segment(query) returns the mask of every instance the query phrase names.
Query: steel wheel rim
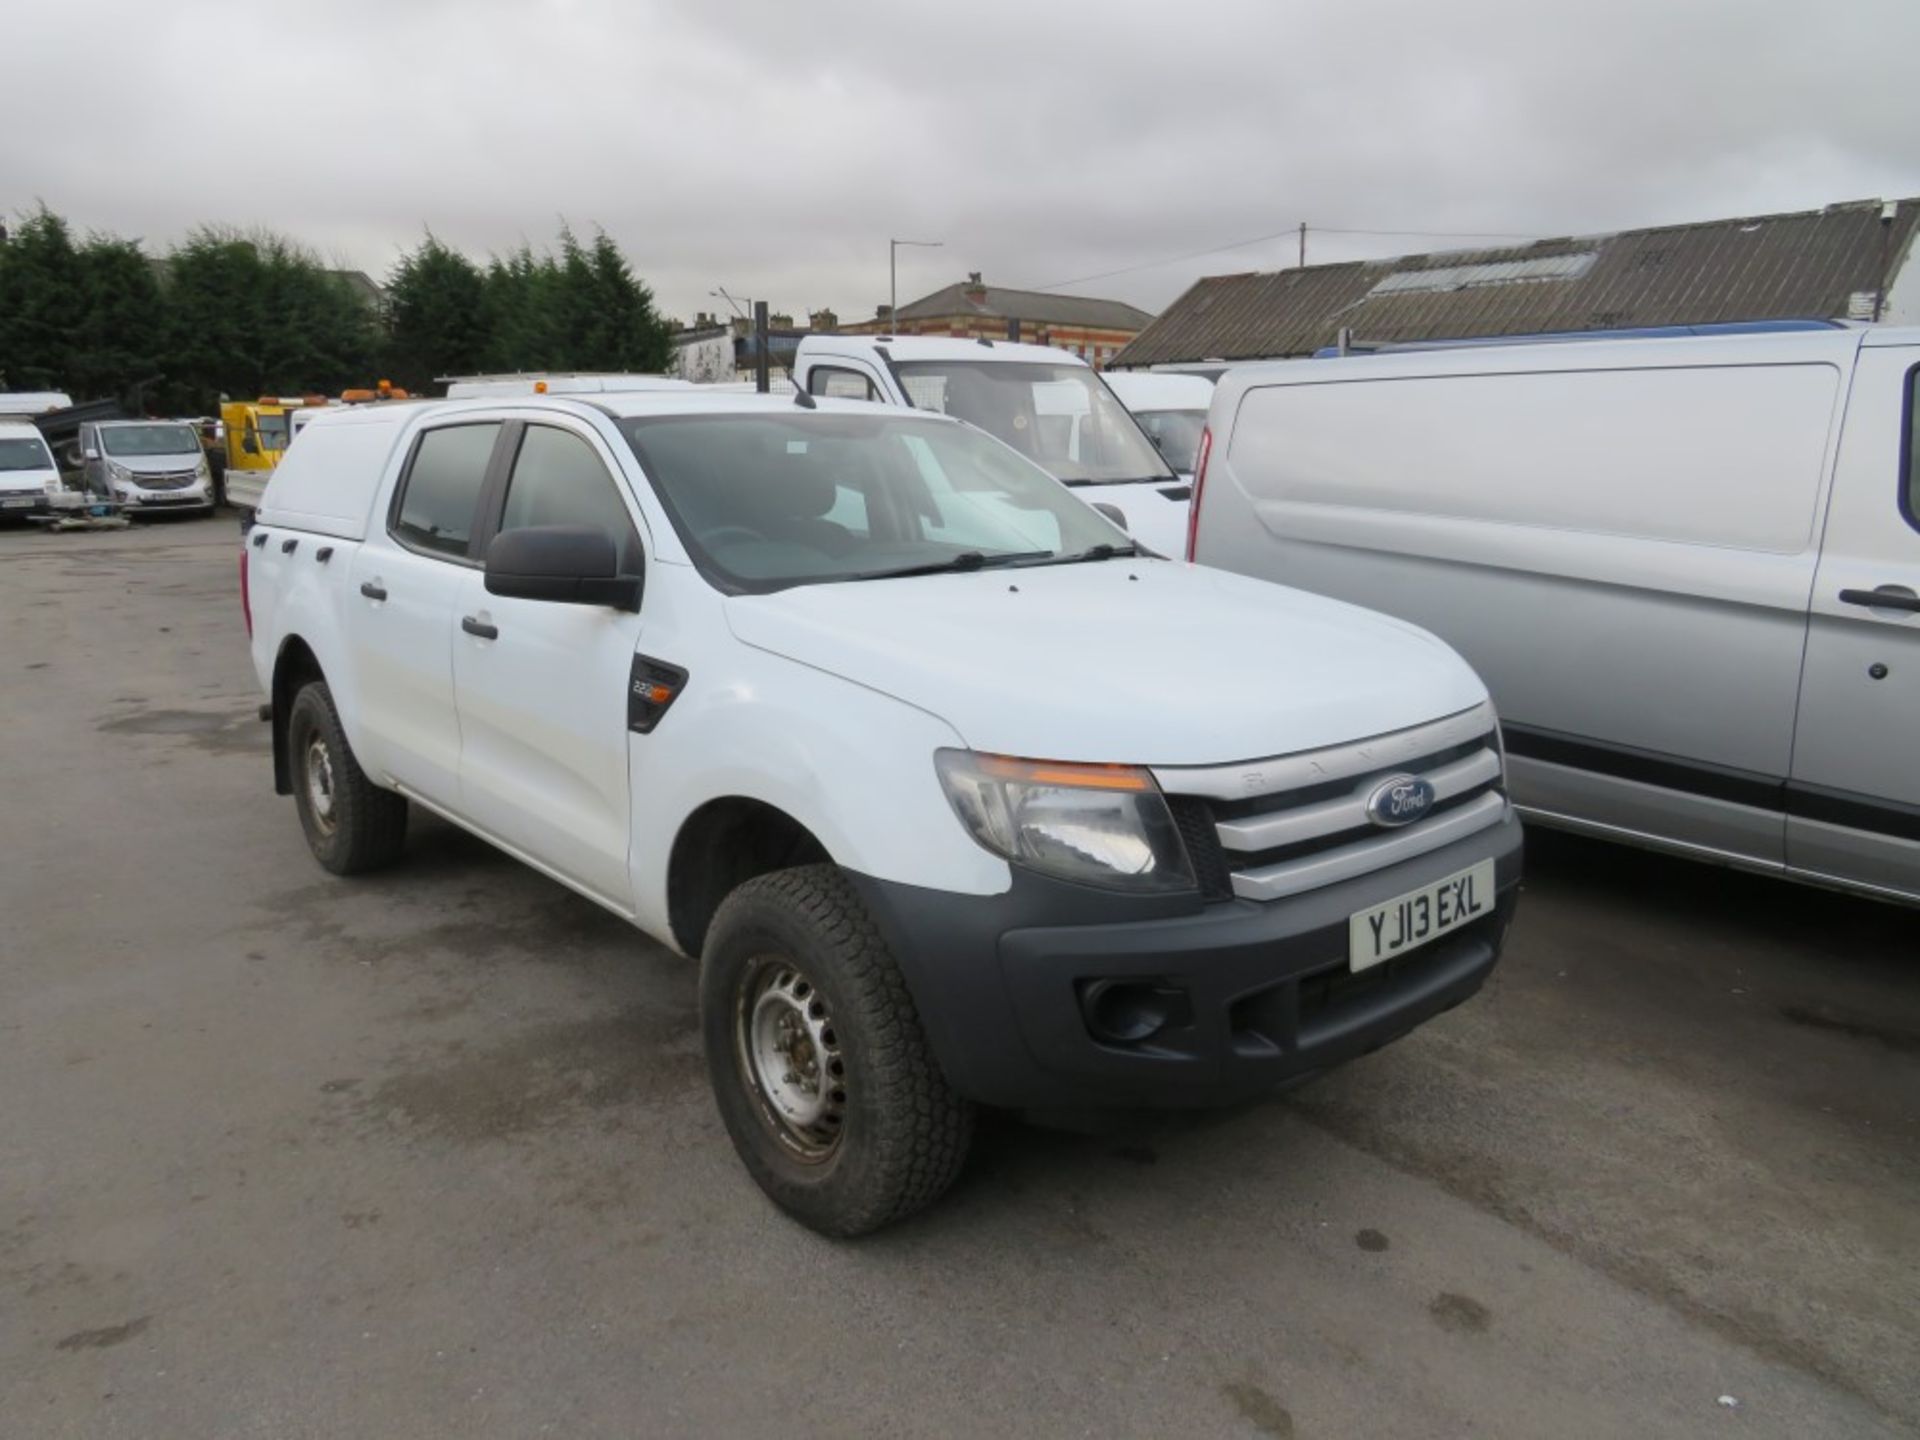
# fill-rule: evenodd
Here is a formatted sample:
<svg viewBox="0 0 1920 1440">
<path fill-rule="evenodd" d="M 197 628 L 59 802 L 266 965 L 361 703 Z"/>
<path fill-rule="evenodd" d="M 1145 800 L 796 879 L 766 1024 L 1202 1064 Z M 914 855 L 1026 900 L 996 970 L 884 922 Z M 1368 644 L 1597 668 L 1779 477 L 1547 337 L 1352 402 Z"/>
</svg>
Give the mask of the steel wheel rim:
<svg viewBox="0 0 1920 1440">
<path fill-rule="evenodd" d="M 316 736 L 309 743 L 305 752 L 304 769 L 308 807 L 317 826 L 324 832 L 331 833 L 336 825 L 334 779 L 330 751 L 324 739 Z"/>
<path fill-rule="evenodd" d="M 845 1066 L 830 1010 L 814 984 L 798 967 L 782 957 L 764 957 L 750 966 L 738 990 L 734 1030 L 736 1060 L 764 1121 L 784 1147 L 798 1159 L 816 1164 L 835 1154 L 843 1136 L 847 1103 Z"/>
</svg>

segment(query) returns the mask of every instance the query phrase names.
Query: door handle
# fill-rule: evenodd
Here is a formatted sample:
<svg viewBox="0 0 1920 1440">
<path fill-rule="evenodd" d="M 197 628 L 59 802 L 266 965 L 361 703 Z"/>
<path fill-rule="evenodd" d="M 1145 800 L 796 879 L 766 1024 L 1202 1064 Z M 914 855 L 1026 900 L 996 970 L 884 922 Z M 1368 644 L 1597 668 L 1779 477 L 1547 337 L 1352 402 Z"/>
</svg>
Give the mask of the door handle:
<svg viewBox="0 0 1920 1440">
<path fill-rule="evenodd" d="M 462 628 L 467 634 L 488 640 L 498 639 L 499 630 L 495 625 L 481 621 L 472 616 L 462 617 Z"/>
<path fill-rule="evenodd" d="M 377 601 L 385 601 L 388 597 L 388 593 L 385 588 L 376 582 L 370 581 L 361 583 L 360 593 L 367 598 Z"/>
<path fill-rule="evenodd" d="M 1897 610 L 1920 613 L 1920 596 L 1904 587 L 1889 586 L 1871 590 L 1849 588 L 1840 591 L 1839 598 L 1843 603 L 1874 608 Z"/>
</svg>

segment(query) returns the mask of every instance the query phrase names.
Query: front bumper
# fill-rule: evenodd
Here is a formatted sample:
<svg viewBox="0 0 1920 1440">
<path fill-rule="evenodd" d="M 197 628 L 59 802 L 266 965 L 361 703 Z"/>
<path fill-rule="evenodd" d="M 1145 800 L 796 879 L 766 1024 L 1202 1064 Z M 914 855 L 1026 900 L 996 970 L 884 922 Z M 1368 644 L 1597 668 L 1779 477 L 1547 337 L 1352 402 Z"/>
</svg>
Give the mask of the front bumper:
<svg viewBox="0 0 1920 1440">
<path fill-rule="evenodd" d="M 203 490 L 190 489 L 177 491 L 129 493 L 121 492 L 116 494 L 116 501 L 126 513 L 166 512 L 196 510 L 212 510 L 214 503 L 211 494 Z"/>
<path fill-rule="evenodd" d="M 50 497 L 43 492 L 35 493 L 0 494 L 0 519 L 23 518 L 48 514 L 51 508 Z"/>
<path fill-rule="evenodd" d="M 1012 889 L 999 897 L 962 896 L 855 875 L 851 877 L 890 944 L 945 1072 L 961 1094 L 1008 1108 L 1200 1106 L 1246 1099 L 1377 1048 L 1472 996 L 1492 970 L 1517 899 L 1523 851 L 1520 822 L 1510 814 L 1503 822 L 1441 849 L 1349 881 L 1272 903 L 1127 896 L 1049 880 L 1015 869 Z M 1349 916 L 1490 858 L 1497 864 L 1495 911 L 1394 961 L 1354 975 L 1347 966 Z M 1089 991 L 1102 981 L 1149 988 L 1163 999 L 1171 1022 L 1135 1042 L 1099 1036 L 1088 1017 Z"/>
</svg>

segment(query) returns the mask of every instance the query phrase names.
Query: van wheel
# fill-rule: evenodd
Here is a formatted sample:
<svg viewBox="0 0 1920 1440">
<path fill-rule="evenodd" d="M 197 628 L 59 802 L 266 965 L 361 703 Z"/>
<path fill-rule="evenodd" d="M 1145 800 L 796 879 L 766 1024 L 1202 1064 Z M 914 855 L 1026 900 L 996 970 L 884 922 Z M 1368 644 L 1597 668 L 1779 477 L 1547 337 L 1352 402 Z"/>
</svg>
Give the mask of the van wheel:
<svg viewBox="0 0 1920 1440">
<path fill-rule="evenodd" d="M 295 799 L 302 827 L 315 858 L 327 870 L 344 876 L 388 865 L 401 854 L 409 811 L 405 798 L 374 785 L 363 772 L 351 750 L 327 686 L 316 680 L 299 689 L 290 708 L 287 737 Z"/>
<path fill-rule="evenodd" d="M 766 874 L 737 887 L 719 909 L 704 944 L 700 986 L 701 1020 L 708 1068 L 722 1118 L 748 1171 L 772 1200 L 800 1222 L 827 1235 L 850 1238 L 879 1228 L 929 1205 L 947 1189 L 962 1168 L 973 1129 L 973 1106 L 953 1092 L 934 1059 L 907 987 L 858 895 L 836 867 L 823 863 Z"/>
</svg>

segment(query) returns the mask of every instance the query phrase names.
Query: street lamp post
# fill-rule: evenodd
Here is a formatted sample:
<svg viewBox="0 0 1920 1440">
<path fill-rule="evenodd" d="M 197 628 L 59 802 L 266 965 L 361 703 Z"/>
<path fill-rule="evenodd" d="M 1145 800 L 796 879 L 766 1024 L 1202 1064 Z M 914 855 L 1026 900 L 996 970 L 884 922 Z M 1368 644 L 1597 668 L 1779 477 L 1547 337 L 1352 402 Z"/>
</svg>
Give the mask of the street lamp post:
<svg viewBox="0 0 1920 1440">
<path fill-rule="evenodd" d="M 899 329 L 897 303 L 897 249 L 901 246 L 909 246 L 925 248 L 941 248 L 945 242 L 902 239 L 890 239 L 889 244 L 890 291 L 889 320 L 890 327 L 897 333 Z"/>
</svg>

